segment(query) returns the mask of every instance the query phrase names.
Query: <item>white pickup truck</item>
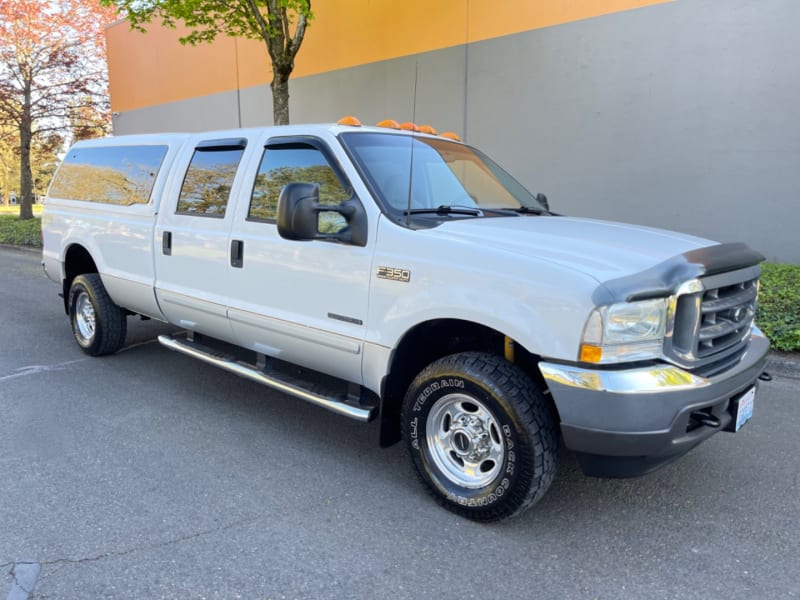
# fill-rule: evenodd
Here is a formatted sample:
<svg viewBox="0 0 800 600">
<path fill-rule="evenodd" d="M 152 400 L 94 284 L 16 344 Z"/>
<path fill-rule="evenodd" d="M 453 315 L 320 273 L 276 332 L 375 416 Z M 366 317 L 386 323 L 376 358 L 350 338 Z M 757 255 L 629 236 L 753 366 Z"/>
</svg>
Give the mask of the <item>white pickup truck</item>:
<svg viewBox="0 0 800 600">
<path fill-rule="evenodd" d="M 186 334 L 158 338 L 163 345 L 361 422 L 379 418 L 382 446 L 404 440 L 418 474 L 440 504 L 465 517 L 486 521 L 514 516 L 541 498 L 554 478 L 559 442 L 572 450 L 587 475 L 621 477 L 643 474 L 683 454 L 718 431 L 737 431 L 750 418 L 769 343 L 753 323 L 762 255 L 741 244 L 724 244 L 664 230 L 557 215 L 477 149 L 429 129 L 387 122 L 368 128 L 349 118 L 335 125 L 303 125 L 190 134 L 138 135 L 79 142 L 69 150 L 50 187 L 43 219 L 43 264 L 48 276 L 60 285 L 76 342 L 88 355 L 114 354 L 124 343 L 128 316 L 137 315 L 178 325 Z"/>
</svg>

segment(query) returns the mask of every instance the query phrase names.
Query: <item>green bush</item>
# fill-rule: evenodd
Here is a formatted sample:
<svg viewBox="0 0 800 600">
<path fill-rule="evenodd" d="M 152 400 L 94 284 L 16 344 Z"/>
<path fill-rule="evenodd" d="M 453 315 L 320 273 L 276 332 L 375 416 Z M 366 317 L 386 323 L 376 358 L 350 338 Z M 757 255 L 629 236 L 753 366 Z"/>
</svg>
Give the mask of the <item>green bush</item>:
<svg viewBox="0 0 800 600">
<path fill-rule="evenodd" d="M 757 324 L 771 341 L 773 349 L 784 351 L 800 351 L 800 265 L 764 263 L 762 267 L 759 301 L 756 319 Z"/>
<path fill-rule="evenodd" d="M 0 214 L 0 244 L 8 244 L 41 247 L 40 226 L 40 219 L 38 218 L 22 221 L 16 215 L 4 214 Z"/>
</svg>

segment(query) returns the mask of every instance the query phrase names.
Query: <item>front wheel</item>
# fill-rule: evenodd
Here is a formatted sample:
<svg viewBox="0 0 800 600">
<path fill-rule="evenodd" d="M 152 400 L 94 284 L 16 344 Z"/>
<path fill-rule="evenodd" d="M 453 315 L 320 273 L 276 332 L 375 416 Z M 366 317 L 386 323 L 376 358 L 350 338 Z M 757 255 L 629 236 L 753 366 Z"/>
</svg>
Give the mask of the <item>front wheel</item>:
<svg viewBox="0 0 800 600">
<path fill-rule="evenodd" d="M 77 343 L 84 352 L 92 356 L 100 356 L 114 353 L 121 348 L 125 340 L 127 329 L 127 320 L 125 311 L 113 302 L 106 290 L 99 275 L 95 273 L 77 275 L 71 285 L 69 295 L 69 313 L 73 334 Z"/>
<path fill-rule="evenodd" d="M 493 521 L 515 516 L 539 500 L 549 488 L 556 471 L 557 435 L 555 420 L 542 393 L 519 367 L 491 354 L 469 352 L 445 357 L 431 364 L 416 377 L 406 395 L 401 416 L 404 440 L 418 474 L 440 504 L 460 515 L 478 521 Z"/>
</svg>

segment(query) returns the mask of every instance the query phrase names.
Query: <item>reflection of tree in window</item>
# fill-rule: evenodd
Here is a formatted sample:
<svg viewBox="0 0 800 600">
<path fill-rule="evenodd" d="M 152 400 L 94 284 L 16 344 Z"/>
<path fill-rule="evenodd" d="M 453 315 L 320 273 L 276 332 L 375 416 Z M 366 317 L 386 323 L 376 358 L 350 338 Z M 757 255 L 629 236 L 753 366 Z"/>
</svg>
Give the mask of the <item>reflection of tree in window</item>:
<svg viewBox="0 0 800 600">
<path fill-rule="evenodd" d="M 312 148 L 269 148 L 265 152 L 255 181 L 248 218 L 259 219 L 275 219 L 278 200 L 282 188 L 289 183 L 297 182 L 316 183 L 320 188 L 320 203 L 333 205 L 338 204 L 348 199 L 348 194 L 320 151 Z"/>
<path fill-rule="evenodd" d="M 154 181 L 166 151 L 166 146 L 132 147 L 96 148 L 82 148 L 71 151 L 65 159 L 49 192 L 52 197 L 122 205 L 129 205 L 148 202 Z"/>
<path fill-rule="evenodd" d="M 243 150 L 238 148 L 232 150 L 196 151 L 184 179 L 177 208 L 178 213 L 224 217 L 232 184 Z"/>
</svg>

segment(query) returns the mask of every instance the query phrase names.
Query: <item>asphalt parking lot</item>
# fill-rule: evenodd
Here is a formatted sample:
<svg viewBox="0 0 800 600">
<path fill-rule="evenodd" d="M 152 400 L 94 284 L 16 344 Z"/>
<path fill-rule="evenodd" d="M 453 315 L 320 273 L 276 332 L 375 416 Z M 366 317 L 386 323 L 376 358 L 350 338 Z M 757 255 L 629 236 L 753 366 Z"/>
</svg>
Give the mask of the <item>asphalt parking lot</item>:
<svg viewBox="0 0 800 600">
<path fill-rule="evenodd" d="M 402 446 L 379 450 L 375 424 L 360 425 L 164 349 L 153 340 L 167 325 L 130 319 L 127 347 L 115 356 L 92 360 L 80 352 L 73 340 L 54 285 L 44 277 L 37 254 L 0 247 L 0 598 L 456 598 L 800 598 L 800 417 L 798 411 L 799 370 L 785 364 L 759 389 L 753 420 L 738 434 L 719 434 L 676 463 L 646 477 L 632 480 L 600 480 L 583 477 L 570 454 L 563 451 L 556 481 L 542 502 L 519 518 L 502 524 L 478 525 L 454 516 L 435 505 L 417 482 Z"/>
</svg>

